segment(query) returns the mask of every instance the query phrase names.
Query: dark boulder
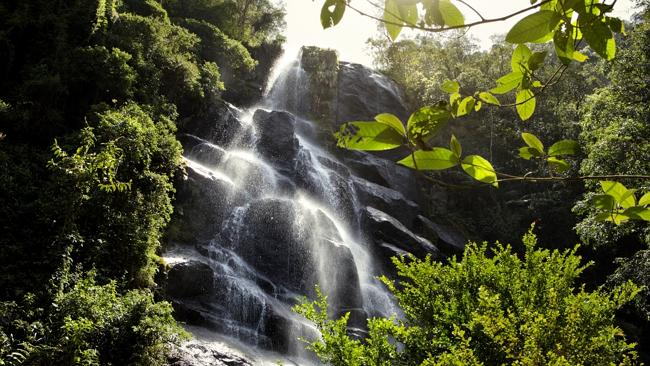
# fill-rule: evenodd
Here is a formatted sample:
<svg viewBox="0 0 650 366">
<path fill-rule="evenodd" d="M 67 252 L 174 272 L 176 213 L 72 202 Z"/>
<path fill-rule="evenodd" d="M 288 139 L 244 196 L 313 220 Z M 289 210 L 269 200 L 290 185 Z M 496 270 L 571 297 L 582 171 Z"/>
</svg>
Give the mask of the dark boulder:
<svg viewBox="0 0 650 366">
<path fill-rule="evenodd" d="M 389 258 L 397 254 L 403 254 L 402 251 L 415 255 L 417 257 L 422 258 L 429 254 L 438 259 L 443 257 L 437 247 L 427 240 L 415 234 L 393 217 L 384 212 L 371 207 L 366 207 L 362 212 L 362 224 L 366 231 L 370 236 L 375 245 L 375 249 L 384 259 L 384 263 L 390 263 Z"/>
<path fill-rule="evenodd" d="M 411 169 L 396 164 L 394 160 L 381 158 L 365 152 L 353 151 L 346 150 L 338 152 L 344 162 L 354 174 L 376 184 L 387 187 L 399 192 L 409 200 L 419 202 L 423 199 L 420 193 L 415 171 Z"/>
<path fill-rule="evenodd" d="M 390 212 L 391 215 L 407 227 L 412 227 L 413 222 L 419 211 L 419 206 L 414 202 L 407 199 L 398 191 L 379 185 L 358 177 L 352 177 L 352 178 L 359 201 L 362 205 L 374 207 L 385 212 Z"/>
<path fill-rule="evenodd" d="M 169 297 L 176 298 L 183 298 L 214 294 L 215 292 L 215 282 L 213 270 L 208 264 L 193 260 L 176 264 L 169 270 L 167 277 L 167 283 L 166 290 Z"/>
<path fill-rule="evenodd" d="M 468 240 L 461 232 L 453 228 L 452 226 L 431 221 L 423 216 L 419 215 L 416 219 L 416 230 L 424 236 L 429 238 L 436 243 L 437 246 L 446 253 L 451 254 L 459 254 L 463 252 Z"/>
<path fill-rule="evenodd" d="M 251 133 L 247 130 L 247 126 L 240 120 L 240 111 L 232 105 L 221 101 L 217 102 L 215 101 L 208 109 L 200 113 L 195 114 L 191 117 L 182 121 L 179 125 L 179 133 L 190 134 L 217 145 L 224 146 L 228 146 L 240 136 Z"/>
<path fill-rule="evenodd" d="M 336 124 L 339 125 L 345 122 L 363 120 L 373 120 L 377 114 L 389 112 L 394 114 L 405 121 L 409 115 L 403 99 L 403 93 L 395 82 L 383 75 L 363 65 L 354 63 L 340 62 L 339 65 L 336 112 Z"/>
<path fill-rule="evenodd" d="M 213 175 L 208 171 L 197 166 L 196 169 L 190 167 L 187 171 L 187 176 L 177 186 L 175 210 L 168 228 L 168 239 L 172 242 L 180 242 L 189 243 L 211 239 L 218 231 L 223 220 L 234 205 L 241 200 L 241 196 L 234 188 L 232 183 Z"/>
<path fill-rule="evenodd" d="M 289 171 L 299 151 L 299 143 L 294 133 L 295 123 L 295 117 L 291 114 L 287 112 L 279 112 L 275 111 L 269 112 L 260 109 L 255 112 L 253 119 L 258 129 L 258 143 L 257 148 L 260 153 L 270 161 L 275 164 Z"/>
</svg>

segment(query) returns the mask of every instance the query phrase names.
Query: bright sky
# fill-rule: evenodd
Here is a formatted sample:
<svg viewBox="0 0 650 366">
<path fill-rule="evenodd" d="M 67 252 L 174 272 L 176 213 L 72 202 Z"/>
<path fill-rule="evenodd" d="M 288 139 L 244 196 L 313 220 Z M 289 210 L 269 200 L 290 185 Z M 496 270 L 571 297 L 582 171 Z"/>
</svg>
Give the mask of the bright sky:
<svg viewBox="0 0 650 366">
<path fill-rule="evenodd" d="M 287 42 L 286 46 L 287 56 L 297 54 L 297 50 L 304 45 L 312 45 L 337 49 L 342 60 L 361 63 L 369 65 L 373 62 L 367 50 L 366 40 L 378 33 L 377 22 L 347 9 L 342 21 L 335 27 L 323 30 L 320 24 L 320 10 L 324 0 L 284 0 L 287 11 Z M 468 0 L 466 1 L 486 18 L 499 17 L 530 6 L 530 0 Z M 469 34 L 478 39 L 483 48 L 487 48 L 491 45 L 490 38 L 494 34 L 505 33 L 523 15 L 504 22 L 499 22 L 478 26 L 471 29 Z M 629 20 L 634 11 L 633 0 L 618 0 L 615 7 L 614 15 Z M 354 0 L 352 4 L 366 12 L 376 14 L 382 13 L 369 2 L 383 4 L 383 0 Z M 460 3 L 454 2 L 466 17 L 466 22 L 478 20 L 478 17 Z"/>
</svg>

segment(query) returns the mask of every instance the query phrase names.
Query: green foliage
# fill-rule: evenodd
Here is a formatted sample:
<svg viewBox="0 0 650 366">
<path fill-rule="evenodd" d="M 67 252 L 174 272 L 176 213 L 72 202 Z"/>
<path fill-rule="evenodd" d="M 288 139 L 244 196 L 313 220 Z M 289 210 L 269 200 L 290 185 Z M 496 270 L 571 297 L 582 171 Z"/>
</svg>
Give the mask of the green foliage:
<svg viewBox="0 0 650 366">
<path fill-rule="evenodd" d="M 134 104 L 128 104 L 119 109 L 109 109 L 97 113 L 89 119 L 90 126 L 67 138 L 74 150 L 73 154 L 68 153 L 56 143 L 53 147 L 54 158 L 50 163 L 60 194 L 67 199 L 67 207 L 61 214 L 68 224 L 65 235 L 80 235 L 85 245 L 80 245 L 75 255 L 90 268 L 95 267 L 100 275 L 110 278 L 121 278 L 132 284 L 140 286 L 152 284 L 155 267 L 155 254 L 160 246 L 159 240 L 172 211 L 170 196 L 173 192 L 172 177 L 179 168 L 181 148 L 174 136 L 175 128 L 172 122 L 173 116 L 155 116 Z"/>
<path fill-rule="evenodd" d="M 585 112 L 581 122 L 583 131 L 579 139 L 586 156 L 581 165 L 581 173 L 588 175 L 629 174 L 646 175 L 650 174 L 650 128 L 647 122 L 650 115 L 649 101 L 650 94 L 648 90 L 650 67 L 650 41 L 647 5 L 639 22 L 628 34 L 616 58 L 607 70 L 611 84 L 598 90 L 588 98 L 584 107 Z M 593 196 L 602 193 L 600 185 L 595 183 L 587 183 L 588 192 L 583 199 L 575 205 L 574 211 L 583 218 L 576 228 L 583 242 L 595 247 L 613 247 L 619 243 L 626 246 L 636 243 L 650 244 L 650 226 L 643 222 L 628 221 L 623 225 L 617 226 L 598 220 L 604 208 L 592 206 Z M 640 187 L 637 182 L 622 180 L 622 185 L 637 187 L 640 191 L 637 195 L 649 189 L 648 182 L 643 182 Z"/>
<path fill-rule="evenodd" d="M 170 345 L 178 342 L 186 334 L 174 321 L 170 304 L 163 302 L 155 303 L 150 291 L 132 290 L 120 295 L 114 281 L 104 285 L 97 284 L 92 273 L 81 277 L 67 273 L 57 280 L 51 305 L 47 308 L 34 308 L 34 297 L 26 296 L 22 303 L 0 302 L 0 360 L 4 359 L 9 364 L 48 365 L 52 364 L 69 365 L 159 365 L 165 361 L 165 353 Z"/>
<path fill-rule="evenodd" d="M 326 299 L 320 295 L 316 302 L 304 302 L 294 309 L 315 323 L 323 339 L 310 341 L 310 346 L 323 362 L 333 365 L 426 365 L 541 364 L 571 365 L 580 364 L 633 364 L 636 358 L 633 344 L 627 343 L 613 321 L 615 311 L 632 300 L 640 289 L 628 281 L 609 290 L 601 289 L 591 292 L 575 284 L 585 269 L 575 249 L 562 252 L 536 248 L 536 236 L 529 232 L 524 238 L 525 254 L 522 259 L 512 252 L 510 247 L 497 244 L 489 251 L 486 245 L 469 244 L 461 260 L 452 257 L 447 264 L 404 257 L 394 259 L 401 281 L 397 282 L 381 278 L 396 297 L 405 316 L 401 319 L 371 319 L 368 324 L 369 336 L 366 342 L 350 339 L 346 333 L 347 318 L 328 320 Z"/>
</svg>

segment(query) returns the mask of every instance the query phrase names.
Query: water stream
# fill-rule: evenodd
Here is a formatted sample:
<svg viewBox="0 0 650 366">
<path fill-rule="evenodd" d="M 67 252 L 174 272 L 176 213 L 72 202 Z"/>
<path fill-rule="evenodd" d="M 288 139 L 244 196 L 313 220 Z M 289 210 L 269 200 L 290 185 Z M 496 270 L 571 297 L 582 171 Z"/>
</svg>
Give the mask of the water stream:
<svg viewBox="0 0 650 366">
<path fill-rule="evenodd" d="M 312 122 L 294 116 L 269 111 L 286 111 L 298 114 L 303 110 L 308 83 L 298 56 L 273 74 L 277 77 L 259 106 L 242 111 L 232 107 L 243 127 L 238 135 L 227 144 L 218 145 L 196 136 L 190 136 L 197 143 L 190 149 L 186 149 L 185 160 L 189 170 L 214 186 L 204 198 L 214 210 L 220 210 L 221 221 L 211 223 L 212 237 L 202 242 L 198 249 L 179 245 L 165 255 L 168 263 L 192 260 L 208 264 L 215 275 L 214 295 L 188 303 L 200 309 L 208 324 L 202 332 L 210 331 L 254 348 L 278 352 L 299 364 L 308 364 L 315 360 L 305 350 L 299 337 L 313 338 L 319 336 L 310 324 L 290 310 L 301 296 L 313 297 L 316 284 L 330 297 L 332 315 L 340 315 L 348 311 L 352 313 L 351 328 L 363 332 L 365 318 L 369 316 L 387 316 L 396 312 L 393 301 L 384 288 L 375 278 L 379 271 L 361 232 L 358 218 L 360 208 L 354 187 L 345 166 L 329 153 L 310 132 L 317 128 Z M 269 135 L 275 133 L 267 121 L 274 118 L 282 121 L 293 118 L 292 136 L 285 136 L 289 142 L 281 156 L 271 154 Z"/>
</svg>

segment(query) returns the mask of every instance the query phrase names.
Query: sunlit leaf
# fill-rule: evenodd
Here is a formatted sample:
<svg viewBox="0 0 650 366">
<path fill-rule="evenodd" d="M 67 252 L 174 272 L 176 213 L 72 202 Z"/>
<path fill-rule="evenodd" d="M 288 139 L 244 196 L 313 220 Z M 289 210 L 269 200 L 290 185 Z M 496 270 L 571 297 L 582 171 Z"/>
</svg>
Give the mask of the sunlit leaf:
<svg viewBox="0 0 650 366">
<path fill-rule="evenodd" d="M 536 150 L 539 154 L 543 155 L 544 153 L 544 146 L 542 142 L 534 135 L 533 134 L 525 132 L 521 134 L 522 138 L 527 145 L 532 148 Z"/>
<path fill-rule="evenodd" d="M 647 221 L 650 221 L 650 209 L 639 206 L 635 206 L 627 209 L 623 212 L 623 215 L 630 217 L 632 219 Z"/>
<path fill-rule="evenodd" d="M 476 155 L 470 155 L 463 159 L 462 163 L 462 167 L 465 172 L 473 178 L 479 181 L 490 184 L 498 188 L 497 176 L 495 171 L 490 162 L 480 156 Z"/>
<path fill-rule="evenodd" d="M 500 106 L 501 105 L 499 100 L 492 94 L 488 92 L 483 92 L 479 93 L 479 98 L 483 101 L 489 104 Z"/>
<path fill-rule="evenodd" d="M 375 116 L 375 120 L 380 123 L 386 124 L 396 130 L 401 136 L 406 136 L 406 131 L 400 119 L 396 116 L 392 114 L 388 113 L 383 113 Z"/>
<path fill-rule="evenodd" d="M 628 216 L 624 215 L 621 213 L 611 213 L 605 212 L 597 215 L 596 218 L 597 221 L 608 221 L 612 222 L 617 225 L 620 225 L 630 219 Z"/>
<path fill-rule="evenodd" d="M 497 94 L 504 94 L 518 87 L 522 82 L 524 75 L 520 72 L 512 72 L 496 80 L 497 86 L 489 91 L 492 93 Z"/>
<path fill-rule="evenodd" d="M 398 164 L 419 170 L 444 170 L 458 165 L 459 161 L 452 151 L 444 148 L 434 148 L 429 151 L 419 150 L 399 161 Z"/>
<path fill-rule="evenodd" d="M 522 89 L 517 91 L 516 98 L 516 109 L 521 120 L 524 121 L 530 118 L 534 113 L 536 106 L 536 99 L 534 93 L 529 89 Z"/>
<path fill-rule="evenodd" d="M 455 136 L 455 135 L 452 134 L 450 142 L 450 147 L 452 151 L 456 156 L 456 157 L 460 157 L 462 154 L 462 147 L 460 143 Z"/>
<path fill-rule="evenodd" d="M 522 43 L 531 42 L 545 37 L 552 32 L 561 20 L 561 17 L 555 11 L 543 10 L 542 10 L 527 16 L 513 26 L 506 36 L 506 41 L 512 43 Z"/>
<path fill-rule="evenodd" d="M 526 72 L 529 59 L 531 57 L 532 53 L 528 47 L 523 44 L 519 44 L 514 50 L 511 59 L 511 67 L 513 72 L 519 72 L 524 73 Z"/>
<path fill-rule="evenodd" d="M 460 85 L 457 81 L 447 80 L 446 80 L 440 87 L 442 91 L 452 94 L 453 93 L 458 93 L 460 89 Z"/>
<path fill-rule="evenodd" d="M 460 117 L 468 114 L 474 108 L 475 100 L 472 96 L 467 96 L 469 97 L 466 97 L 459 103 L 458 108 L 456 112 L 456 117 Z"/>
<path fill-rule="evenodd" d="M 577 153 L 579 149 L 579 145 L 576 141 L 570 140 L 562 140 L 555 143 L 549 148 L 548 155 L 550 156 L 573 155 Z"/>
<path fill-rule="evenodd" d="M 537 149 L 529 147 L 523 147 L 519 149 L 519 156 L 527 160 L 529 160 L 533 157 L 539 157 L 543 156 L 543 153 L 539 152 Z"/>
<path fill-rule="evenodd" d="M 400 12 L 397 0 L 386 0 L 385 2 L 383 18 L 384 22 L 383 23 L 390 37 L 393 41 L 397 39 L 402 29 L 403 25 L 403 21 L 400 17 Z"/>
<path fill-rule="evenodd" d="M 628 189 L 622 184 L 618 182 L 610 181 L 600 181 L 601 186 L 604 193 L 610 195 L 623 207 L 629 207 L 634 206 L 634 197 L 629 198 L 628 193 Z M 623 201 L 626 201 L 624 206 Z"/>
<path fill-rule="evenodd" d="M 421 108 L 412 114 L 409 118 L 407 126 L 408 135 L 410 139 L 428 139 L 436 135 L 441 128 L 445 127 L 451 115 L 445 104 L 442 103 L 435 106 L 430 106 Z"/>
<path fill-rule="evenodd" d="M 615 56 L 616 50 L 616 44 L 612 32 L 606 24 L 599 21 L 592 21 L 587 24 L 583 30 L 584 38 L 592 49 L 602 57 L 608 60 L 612 60 Z"/>
<path fill-rule="evenodd" d="M 650 192 L 646 193 L 639 199 L 638 205 L 642 206 L 649 205 L 650 205 Z"/>
<path fill-rule="evenodd" d="M 414 4 L 403 4 L 399 5 L 399 13 L 402 20 L 407 24 L 415 26 L 418 20 L 418 11 L 417 4 L 413 3 Z"/>
<path fill-rule="evenodd" d="M 338 24 L 342 18 L 344 14 L 346 6 L 345 0 L 326 0 L 322 8 L 320 17 L 322 26 L 325 29 Z"/>
<path fill-rule="evenodd" d="M 392 149 L 401 146 L 404 142 L 403 137 L 390 126 L 383 123 L 375 122 L 349 122 L 341 126 L 340 130 L 335 135 L 337 142 L 337 146 L 348 149 L 370 151 L 378 151 Z"/>
<path fill-rule="evenodd" d="M 457 7 L 448 0 L 439 0 L 438 6 L 445 25 L 449 27 L 460 26 L 464 24 L 464 16 Z"/>
<path fill-rule="evenodd" d="M 560 173 L 565 171 L 569 169 L 571 167 L 570 166 L 566 161 L 559 159 L 555 157 L 549 157 L 548 159 L 547 157 L 547 162 L 552 169 Z"/>
</svg>

